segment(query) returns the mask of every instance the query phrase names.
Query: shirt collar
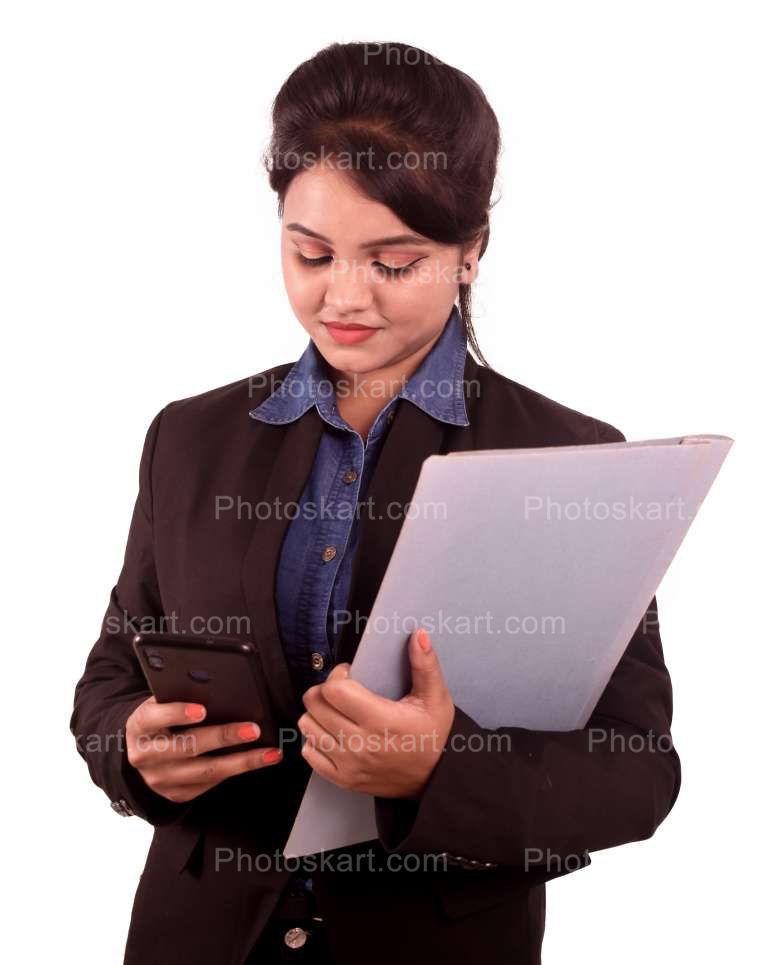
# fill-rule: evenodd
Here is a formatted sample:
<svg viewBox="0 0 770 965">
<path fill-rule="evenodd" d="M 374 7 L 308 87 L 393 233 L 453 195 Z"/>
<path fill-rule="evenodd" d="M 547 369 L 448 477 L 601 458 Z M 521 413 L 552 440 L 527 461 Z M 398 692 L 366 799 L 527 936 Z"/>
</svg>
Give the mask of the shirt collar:
<svg viewBox="0 0 770 965">
<path fill-rule="evenodd" d="M 440 337 L 395 397 L 382 407 L 389 408 L 399 398 L 407 399 L 437 420 L 463 426 L 469 425 L 464 393 L 464 370 L 467 347 L 465 328 L 459 309 L 454 305 Z M 311 338 L 303 353 L 274 392 L 249 413 L 252 418 L 281 425 L 294 421 L 314 405 L 323 419 L 340 428 L 348 428 L 339 415 L 333 383 L 329 378 L 325 360 Z"/>
</svg>

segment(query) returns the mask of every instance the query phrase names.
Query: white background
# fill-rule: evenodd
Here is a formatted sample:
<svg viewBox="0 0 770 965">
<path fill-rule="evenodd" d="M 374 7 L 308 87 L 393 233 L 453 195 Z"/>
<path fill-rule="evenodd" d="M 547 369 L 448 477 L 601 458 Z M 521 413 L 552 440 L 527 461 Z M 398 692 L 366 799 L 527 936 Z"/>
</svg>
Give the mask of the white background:
<svg viewBox="0 0 770 965">
<path fill-rule="evenodd" d="M 165 404 L 297 358 L 307 343 L 282 290 L 276 205 L 259 160 L 268 140 L 270 103 L 289 71 L 331 41 L 400 41 L 415 44 L 472 75 L 485 90 L 502 127 L 503 147 L 491 239 L 475 289 L 476 329 L 485 356 L 504 375 L 619 427 L 630 440 L 709 431 L 733 436 L 737 443 L 658 594 L 663 644 L 675 689 L 674 739 L 683 763 L 683 788 L 673 812 L 651 840 L 594 854 L 592 867 L 549 885 L 544 963 L 756 962 L 765 933 L 767 635 L 762 607 L 767 581 L 766 347 L 769 241 L 768 6 L 745 2 L 424 3 L 263 5 L 237 2 L 3 3 L 0 25 L 3 356 L 5 589 L 4 792 L 3 876 L 9 884 L 4 940 L 15 944 L 9 962 L 64 960 L 108 965 L 121 962 L 131 903 L 152 830 L 139 819 L 120 819 L 90 779 L 67 728 L 73 693 L 120 568 L 136 488 L 140 449 L 149 421 Z"/>
</svg>

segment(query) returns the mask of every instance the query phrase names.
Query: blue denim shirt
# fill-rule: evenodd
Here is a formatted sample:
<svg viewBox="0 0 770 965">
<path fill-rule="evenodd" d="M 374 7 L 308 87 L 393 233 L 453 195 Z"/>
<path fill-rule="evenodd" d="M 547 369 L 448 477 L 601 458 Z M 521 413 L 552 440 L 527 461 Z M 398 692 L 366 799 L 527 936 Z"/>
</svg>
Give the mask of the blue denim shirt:
<svg viewBox="0 0 770 965">
<path fill-rule="evenodd" d="M 463 382 L 467 343 L 464 325 L 458 307 L 454 305 L 439 339 L 402 388 L 380 411 L 365 441 L 340 415 L 327 364 L 312 340 L 277 389 L 249 414 L 253 418 L 282 425 L 297 419 L 314 405 L 325 423 L 313 467 L 283 541 L 276 575 L 275 596 L 279 630 L 289 670 L 298 694 L 325 680 L 334 663 L 332 644 L 345 619 L 356 617 L 347 613 L 353 563 L 358 539 L 359 503 L 364 500 L 382 446 L 400 400 L 414 404 L 439 421 L 457 425 L 468 425 Z M 309 885 L 310 879 L 302 878 L 298 886 Z"/>
</svg>

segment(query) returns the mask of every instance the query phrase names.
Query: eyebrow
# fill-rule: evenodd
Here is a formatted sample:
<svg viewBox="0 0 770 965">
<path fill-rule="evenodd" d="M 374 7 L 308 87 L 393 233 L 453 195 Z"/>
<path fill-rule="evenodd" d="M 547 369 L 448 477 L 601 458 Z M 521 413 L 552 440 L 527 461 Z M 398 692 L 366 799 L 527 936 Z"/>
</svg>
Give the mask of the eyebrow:
<svg viewBox="0 0 770 965">
<path fill-rule="evenodd" d="M 429 245 L 430 241 L 413 234 L 402 234 L 398 235 L 378 238 L 362 244 L 359 248 L 364 249 L 377 248 L 391 245 L 404 244 Z M 331 245 L 331 240 L 325 236 L 308 228 L 297 222 L 292 222 L 286 226 L 286 231 L 296 231 L 309 237 L 323 241 Z"/>
</svg>

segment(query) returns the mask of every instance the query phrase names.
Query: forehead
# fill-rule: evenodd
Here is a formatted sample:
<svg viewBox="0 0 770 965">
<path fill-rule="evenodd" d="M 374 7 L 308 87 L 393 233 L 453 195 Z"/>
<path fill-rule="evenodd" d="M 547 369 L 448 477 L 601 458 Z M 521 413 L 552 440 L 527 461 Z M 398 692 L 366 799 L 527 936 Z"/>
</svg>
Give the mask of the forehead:
<svg viewBox="0 0 770 965">
<path fill-rule="evenodd" d="M 285 196 L 283 214 L 283 225 L 298 222 L 334 241 L 338 240 L 353 244 L 366 241 L 374 237 L 414 232 L 387 206 L 363 194 L 348 175 L 330 165 L 317 165 L 300 173 L 293 178 Z"/>
</svg>

